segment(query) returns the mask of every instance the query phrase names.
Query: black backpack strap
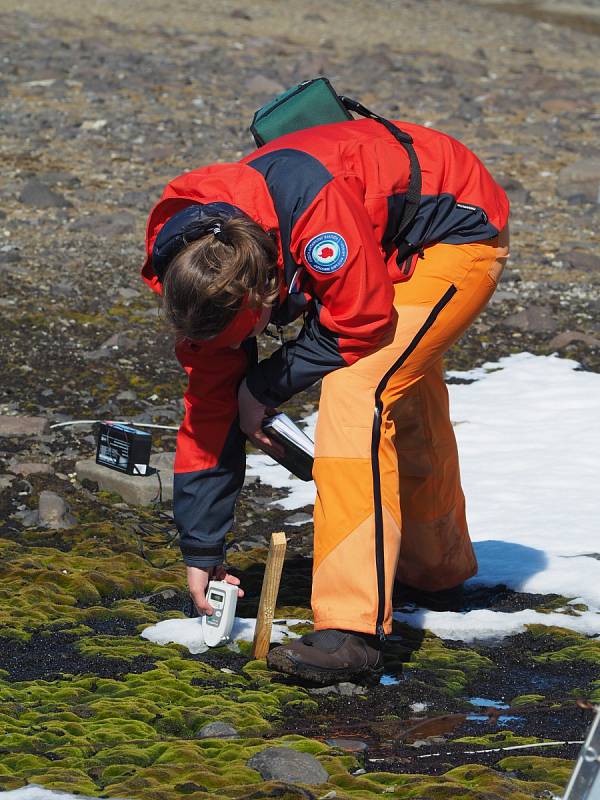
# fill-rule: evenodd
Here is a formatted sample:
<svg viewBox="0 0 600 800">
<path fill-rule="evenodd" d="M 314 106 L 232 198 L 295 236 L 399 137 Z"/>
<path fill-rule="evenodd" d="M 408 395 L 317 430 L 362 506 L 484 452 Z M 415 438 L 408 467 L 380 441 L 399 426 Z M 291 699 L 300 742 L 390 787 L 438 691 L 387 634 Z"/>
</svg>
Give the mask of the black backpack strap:
<svg viewBox="0 0 600 800">
<path fill-rule="evenodd" d="M 419 207 L 421 198 L 422 179 L 420 166 L 417 155 L 413 146 L 413 141 L 411 136 L 386 119 L 372 112 L 359 102 L 345 96 L 340 96 L 340 100 L 347 109 L 363 116 L 377 121 L 385 127 L 404 148 L 409 158 L 410 166 L 410 178 L 402 218 L 397 232 L 392 240 L 398 249 L 397 262 L 399 266 L 403 263 L 410 252 L 414 252 L 414 248 L 405 241 L 404 235 L 415 217 Z"/>
</svg>

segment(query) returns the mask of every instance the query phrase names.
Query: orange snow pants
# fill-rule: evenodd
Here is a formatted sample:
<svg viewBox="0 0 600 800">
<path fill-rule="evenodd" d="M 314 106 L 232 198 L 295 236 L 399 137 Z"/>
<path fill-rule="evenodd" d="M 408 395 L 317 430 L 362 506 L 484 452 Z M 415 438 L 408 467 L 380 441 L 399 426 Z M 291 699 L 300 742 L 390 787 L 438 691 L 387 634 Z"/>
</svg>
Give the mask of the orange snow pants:
<svg viewBox="0 0 600 800">
<path fill-rule="evenodd" d="M 442 371 L 442 356 L 488 303 L 508 255 L 508 227 L 495 239 L 463 245 L 437 244 L 426 248 L 409 282 L 395 284 L 396 331 L 379 349 L 350 366 L 333 371 L 323 379 L 316 433 L 314 474 L 317 490 L 314 517 L 315 534 L 312 603 L 316 629 L 333 628 L 372 633 L 391 633 L 393 580 L 397 579 L 420 590 L 439 590 L 455 586 L 476 573 L 477 564 L 468 533 L 455 437 L 449 415 L 448 395 Z"/>
</svg>

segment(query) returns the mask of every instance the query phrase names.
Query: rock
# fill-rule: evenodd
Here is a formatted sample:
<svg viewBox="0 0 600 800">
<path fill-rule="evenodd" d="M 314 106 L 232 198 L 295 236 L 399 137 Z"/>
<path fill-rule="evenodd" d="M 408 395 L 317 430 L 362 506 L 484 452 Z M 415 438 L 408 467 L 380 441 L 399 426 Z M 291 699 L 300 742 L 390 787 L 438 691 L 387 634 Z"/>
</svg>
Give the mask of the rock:
<svg viewBox="0 0 600 800">
<path fill-rule="evenodd" d="M 21 437 L 42 435 L 48 432 L 49 427 L 47 419 L 42 417 L 18 416 L 0 415 L 0 437 Z"/>
<path fill-rule="evenodd" d="M 52 190 L 45 184 L 35 178 L 26 183 L 19 196 L 19 200 L 26 205 L 41 209 L 55 207 L 72 207 L 73 204 L 62 195 Z"/>
<path fill-rule="evenodd" d="M 131 300 L 140 296 L 140 294 L 137 290 L 127 287 L 120 287 L 117 292 L 118 296 L 126 300 Z"/>
<path fill-rule="evenodd" d="M 0 249 L 0 264 L 7 264 L 16 263 L 21 260 L 21 255 L 19 251 L 16 247 L 6 246 Z"/>
<path fill-rule="evenodd" d="M 95 120 L 87 120 L 82 123 L 81 128 L 84 131 L 95 131 L 103 129 L 108 123 L 108 121 L 104 119 L 99 119 Z"/>
<path fill-rule="evenodd" d="M 54 474 L 54 469 L 50 464 L 33 462 L 16 462 L 11 468 L 16 474 L 26 476 L 33 474 Z"/>
<path fill-rule="evenodd" d="M 172 464 L 174 460 L 174 454 L 160 454 L 152 459 L 152 463 L 160 472 L 160 483 L 156 472 L 146 476 L 133 476 L 96 464 L 95 459 L 86 459 L 78 461 L 75 466 L 77 478 L 80 482 L 88 480 L 97 484 L 100 489 L 116 493 L 126 502 L 131 505 L 148 506 L 156 502 L 173 500 L 173 479 Z"/>
<path fill-rule="evenodd" d="M 590 252 L 574 251 L 565 256 L 561 254 L 561 258 L 570 268 L 588 272 L 593 272 L 600 271 L 600 256 Z"/>
<path fill-rule="evenodd" d="M 309 694 L 321 696 L 332 694 L 339 694 L 337 686 L 333 685 L 328 685 L 328 686 L 309 688 L 308 690 Z"/>
<path fill-rule="evenodd" d="M 250 14 L 245 10 L 240 8 L 236 8 L 231 12 L 230 16 L 235 19 L 251 20 L 252 18 Z"/>
<path fill-rule="evenodd" d="M 98 236 L 117 236 L 134 232 L 136 225 L 136 217 L 125 210 L 120 212 L 104 214 L 91 214 L 82 217 L 76 220 L 69 225 L 69 229 L 73 231 L 79 231 L 90 232 Z"/>
<path fill-rule="evenodd" d="M 142 602 L 149 602 L 153 600 L 160 599 L 164 599 L 166 600 L 171 599 L 177 596 L 177 591 L 174 589 L 166 589 L 147 595 L 136 598 Z M 126 504 L 121 504 L 124 505 L 126 508 Z"/>
<path fill-rule="evenodd" d="M 554 349 L 559 350 L 576 341 L 582 342 L 590 346 L 600 347 L 600 338 L 598 338 L 580 331 L 573 331 L 567 330 L 553 337 L 548 344 L 548 347 Z"/>
<path fill-rule="evenodd" d="M 264 780 L 276 780 L 313 785 L 319 785 L 328 781 L 328 773 L 315 757 L 307 753 L 302 753 L 286 747 L 269 747 L 251 757 L 247 763 L 250 768 L 258 771 Z"/>
<path fill-rule="evenodd" d="M 363 695 L 367 693 L 366 687 L 362 686 L 349 682 L 342 682 L 337 685 L 339 695 L 344 696 Z"/>
<path fill-rule="evenodd" d="M 325 739 L 326 743 L 333 747 L 338 748 L 347 752 L 357 753 L 364 752 L 369 747 L 364 741 L 352 739 L 338 738 L 333 738 L 331 739 Z"/>
<path fill-rule="evenodd" d="M 39 498 L 37 524 L 42 527 L 57 530 L 73 527 L 76 523 L 76 519 L 68 513 L 69 509 L 68 505 L 60 496 L 53 492 L 49 491 L 41 491 Z"/>
<path fill-rule="evenodd" d="M 587 157 L 579 160 L 561 170 L 558 177 L 557 193 L 562 199 L 596 203 L 600 203 L 600 158 L 594 157 Z"/>
<path fill-rule="evenodd" d="M 228 723 L 217 721 L 216 721 L 205 724 L 198 732 L 197 737 L 202 739 L 207 738 L 232 739 L 239 738 L 239 733 L 236 728 Z"/>
<path fill-rule="evenodd" d="M 558 323 L 555 318 L 552 310 L 549 306 L 532 304 L 527 308 L 519 312 L 510 315 L 504 319 L 502 324 L 506 327 L 511 327 L 521 331 L 536 333 L 552 333 L 558 328 Z"/>
<path fill-rule="evenodd" d="M 283 92 L 285 88 L 282 84 L 263 75 L 256 75 L 246 82 L 246 89 L 250 94 L 259 95 L 277 95 Z"/>
<path fill-rule="evenodd" d="M 114 356 L 116 353 L 129 350 L 136 346 L 137 342 L 125 333 L 121 332 L 114 334 L 102 343 L 98 349 L 84 352 L 82 355 L 85 360 L 97 360 Z"/>
<path fill-rule="evenodd" d="M 366 687 L 349 682 L 341 682 L 339 684 L 313 688 L 308 690 L 310 694 L 321 695 L 336 694 L 342 696 L 364 695 L 368 693 Z"/>
<path fill-rule="evenodd" d="M 583 111 L 580 100 L 576 99 L 561 98 L 557 97 L 546 100 L 541 103 L 541 108 L 549 113 L 558 115 L 563 114 L 581 113 Z"/>
<path fill-rule="evenodd" d="M 498 183 L 506 192 L 511 204 L 523 204 L 529 201 L 530 194 L 520 181 L 512 177 L 501 174 L 495 176 Z"/>
<path fill-rule="evenodd" d="M 285 519 L 284 524 L 289 525 L 300 525 L 312 522 L 312 516 L 308 514 L 302 512 L 298 512 Z"/>
<path fill-rule="evenodd" d="M 4 475 L 0 475 L 0 491 L 2 491 L 10 486 L 15 479 L 15 475 L 6 474 L 2 474 Z"/>
<path fill-rule="evenodd" d="M 120 392 L 116 395 L 116 399 L 122 401 L 135 401 L 137 398 L 137 393 L 132 390 L 125 390 Z"/>
</svg>

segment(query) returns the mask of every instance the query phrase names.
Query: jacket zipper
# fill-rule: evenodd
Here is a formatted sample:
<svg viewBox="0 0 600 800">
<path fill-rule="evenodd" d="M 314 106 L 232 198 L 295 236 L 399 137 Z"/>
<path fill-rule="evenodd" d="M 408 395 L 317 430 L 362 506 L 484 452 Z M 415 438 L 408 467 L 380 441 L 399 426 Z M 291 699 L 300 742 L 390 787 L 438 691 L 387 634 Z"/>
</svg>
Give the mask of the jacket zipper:
<svg viewBox="0 0 600 800">
<path fill-rule="evenodd" d="M 371 445 L 371 457 L 373 488 L 375 539 L 375 557 L 377 581 L 378 607 L 376 622 L 376 633 L 382 641 L 386 638 L 383 626 L 385 611 L 386 592 L 385 581 L 385 565 L 383 515 L 379 461 L 379 447 L 381 436 L 381 429 L 383 410 L 382 395 L 391 378 L 413 352 L 425 334 L 432 326 L 439 314 L 457 292 L 455 285 L 451 285 L 432 310 L 424 323 L 408 346 L 385 374 L 376 389 Z"/>
</svg>

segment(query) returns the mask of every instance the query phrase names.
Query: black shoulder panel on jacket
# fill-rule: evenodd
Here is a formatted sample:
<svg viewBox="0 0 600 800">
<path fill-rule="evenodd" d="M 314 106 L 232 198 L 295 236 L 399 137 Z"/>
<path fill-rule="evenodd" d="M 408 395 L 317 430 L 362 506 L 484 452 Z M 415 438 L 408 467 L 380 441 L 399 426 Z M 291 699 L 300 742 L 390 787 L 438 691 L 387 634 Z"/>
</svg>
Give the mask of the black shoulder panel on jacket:
<svg viewBox="0 0 600 800">
<path fill-rule="evenodd" d="M 333 179 L 333 175 L 316 158 L 305 152 L 289 148 L 285 148 L 264 154 L 246 163 L 264 176 L 273 201 L 279 222 L 285 271 L 286 284 L 289 284 L 298 265 L 292 258 L 290 251 L 291 234 L 296 223 L 324 186 Z"/>
</svg>

